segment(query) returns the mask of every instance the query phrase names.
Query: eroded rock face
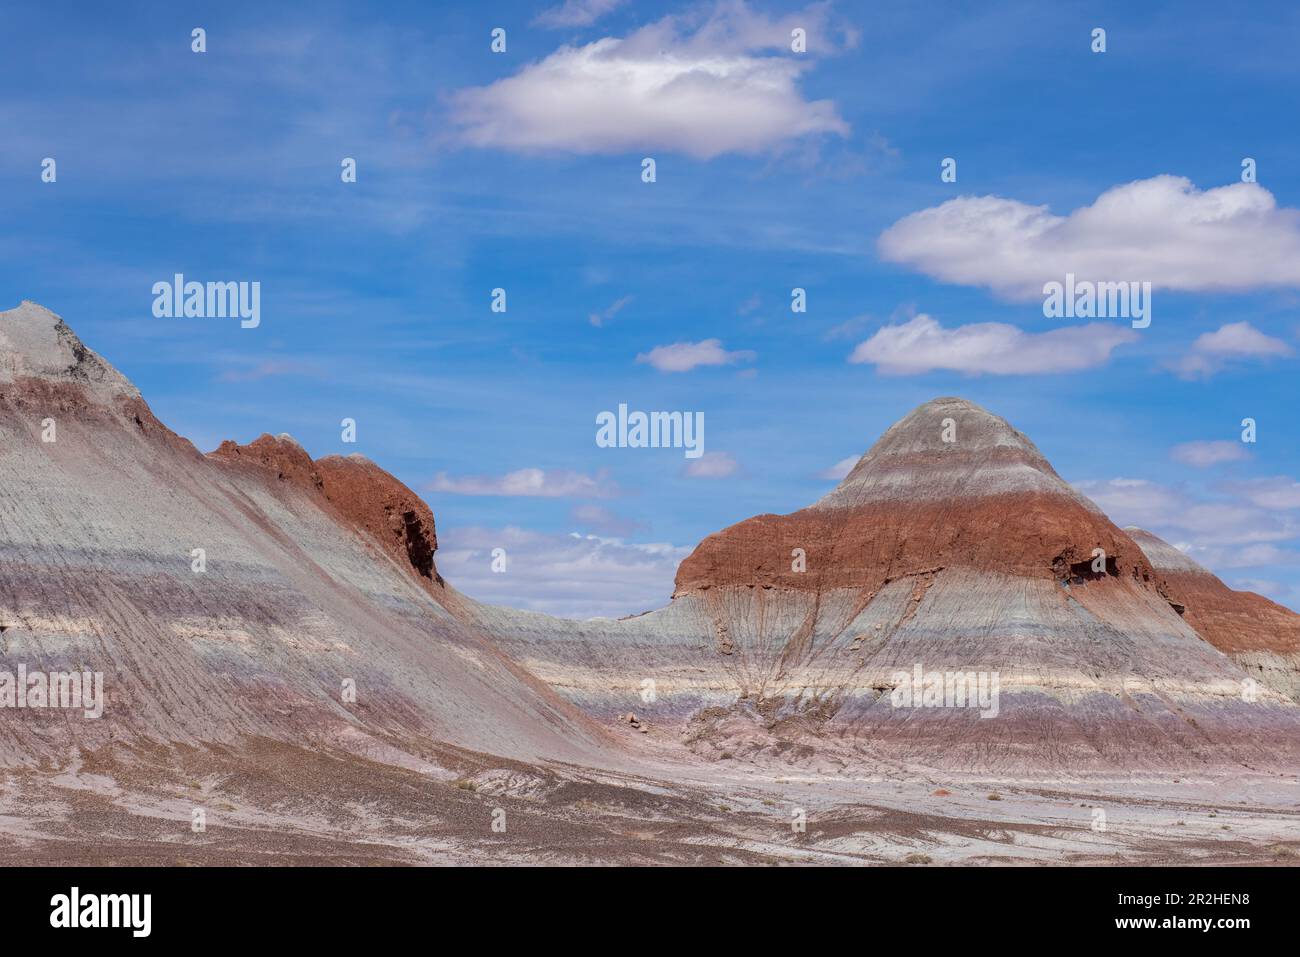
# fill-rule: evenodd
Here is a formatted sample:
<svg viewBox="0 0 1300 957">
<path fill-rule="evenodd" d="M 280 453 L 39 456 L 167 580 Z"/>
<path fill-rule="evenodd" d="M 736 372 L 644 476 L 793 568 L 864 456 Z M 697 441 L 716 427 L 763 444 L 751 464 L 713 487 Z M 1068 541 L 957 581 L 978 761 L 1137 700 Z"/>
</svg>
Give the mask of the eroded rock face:
<svg viewBox="0 0 1300 957">
<path fill-rule="evenodd" d="M 434 563 L 434 553 L 437 547 L 434 516 L 426 504 L 411 490 L 388 473 L 360 455 L 324 457 L 316 463 L 322 479 L 322 489 L 328 499 L 348 520 L 371 536 L 397 559 L 406 561 L 423 578 L 442 585 Z"/>
<path fill-rule="evenodd" d="M 287 482 L 304 491 L 320 494 L 346 522 L 382 547 L 386 552 L 430 582 L 443 584 L 433 561 L 437 545 L 433 513 L 417 495 L 397 479 L 362 456 L 327 456 L 315 462 L 291 436 L 265 434 L 243 446 L 226 439 L 211 455 L 214 459 L 258 467 L 272 472 L 278 481 Z"/>
<path fill-rule="evenodd" d="M 212 457 L 234 463 L 247 463 L 273 471 L 277 480 L 289 482 L 305 490 L 321 490 L 322 480 L 310 455 L 289 435 L 283 433 L 278 436 L 264 434 L 252 442 L 242 445 L 230 440 L 223 441 L 217 449 L 210 453 Z"/>
</svg>

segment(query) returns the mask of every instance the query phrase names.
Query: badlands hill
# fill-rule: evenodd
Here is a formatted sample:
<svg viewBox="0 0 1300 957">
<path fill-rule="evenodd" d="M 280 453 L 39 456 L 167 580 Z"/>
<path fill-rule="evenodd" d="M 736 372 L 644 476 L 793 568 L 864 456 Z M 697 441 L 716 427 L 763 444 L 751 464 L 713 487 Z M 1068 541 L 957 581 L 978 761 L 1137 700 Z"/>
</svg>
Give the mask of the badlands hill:
<svg viewBox="0 0 1300 957">
<path fill-rule="evenodd" d="M 291 438 L 265 436 L 243 447 L 228 442 L 206 457 L 156 419 L 137 390 L 48 310 L 26 301 L 0 316 L 0 664 L 7 669 L 103 671 L 108 702 L 101 720 L 71 720 L 61 710 L 4 711 L 0 726 L 0 764 L 40 764 L 58 755 L 147 742 L 232 745 L 252 737 L 413 761 L 430 740 L 519 758 L 594 761 L 609 747 L 600 728 L 443 607 L 434 557 L 434 517 L 416 494 L 361 457 L 312 459 Z M 52 419 L 54 441 L 42 440 Z"/>
<path fill-rule="evenodd" d="M 1298 616 L 1265 600 L 1176 576 L 1057 475 L 1033 444 L 1004 420 L 962 399 L 942 398 L 924 404 L 899 421 L 869 450 L 837 488 L 810 507 L 789 515 L 759 515 L 706 538 L 679 568 L 672 605 L 626 621 L 571 623 L 501 609 L 477 608 L 476 615 L 522 663 L 595 715 L 615 715 L 652 679 L 657 699 L 636 709 L 649 723 L 669 727 L 701 755 L 805 762 L 815 766 L 927 766 L 1000 773 L 1037 768 L 1142 769 L 1229 764 L 1296 766 L 1300 711 L 1295 700 Z M 1001 704 L 996 718 L 967 707 L 895 707 L 900 675 L 997 675 Z"/>
<path fill-rule="evenodd" d="M 55 710 L 0 721 L 0 762 L 38 764 L 60 753 L 148 743 L 233 746 L 253 738 L 412 762 L 433 743 L 517 759 L 615 768 L 655 752 L 688 762 L 728 760 L 834 767 L 928 766 L 983 773 L 1059 767 L 1106 770 L 1225 765 L 1294 766 L 1300 741 L 1297 615 L 1261 598 L 1234 592 L 1143 532 L 1136 541 L 1061 479 L 1029 440 L 1000 418 L 962 399 L 939 398 L 912 411 L 883 436 L 832 493 L 798 513 L 754 517 L 706 538 L 680 566 L 672 602 L 663 609 L 627 620 L 576 622 L 483 605 L 457 593 L 437 572 L 434 516 L 414 492 L 359 456 L 313 459 L 287 435 L 226 444 L 205 456 L 158 421 L 135 388 L 47 309 L 25 302 L 0 316 L 0 661 L 53 671 L 75 666 L 105 672 L 108 700 L 103 720 L 72 722 Z M 900 675 L 964 675 L 998 700 L 952 707 L 899 707 Z M 914 705 L 931 704 L 917 683 Z"/>
</svg>

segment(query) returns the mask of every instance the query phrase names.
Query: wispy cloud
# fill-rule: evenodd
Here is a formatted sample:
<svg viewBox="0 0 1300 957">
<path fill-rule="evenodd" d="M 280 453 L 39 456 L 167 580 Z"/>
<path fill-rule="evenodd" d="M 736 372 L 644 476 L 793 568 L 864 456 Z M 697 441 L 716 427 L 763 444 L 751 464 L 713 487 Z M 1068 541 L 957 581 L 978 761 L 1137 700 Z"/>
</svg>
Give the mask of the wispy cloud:
<svg viewBox="0 0 1300 957">
<path fill-rule="evenodd" d="M 843 321 L 830 328 L 823 334 L 822 339 L 827 342 L 852 340 L 863 334 L 875 321 L 869 314 L 863 314 Z"/>
<path fill-rule="evenodd" d="M 629 295 L 617 300 L 605 309 L 599 312 L 594 312 L 588 315 L 590 324 L 598 328 L 603 326 L 605 322 L 611 319 L 628 304 L 632 301 L 633 297 Z"/>
<path fill-rule="evenodd" d="M 1183 443 L 1172 448 L 1170 453 L 1172 460 L 1197 468 L 1206 468 L 1223 463 L 1248 460 L 1250 456 L 1243 443 L 1229 440 L 1202 440 Z"/>
<path fill-rule="evenodd" d="M 1253 504 L 1262 508 L 1287 510 L 1292 509 L 1300 509 L 1300 483 L 1284 475 L 1238 482 L 1223 483 L 1220 487 L 1223 491 L 1237 495 Z"/>
<path fill-rule="evenodd" d="M 294 360 L 265 360 L 240 368 L 227 368 L 218 375 L 218 381 L 231 383 L 256 381 L 265 379 L 289 376 L 317 374 L 319 370 L 310 364 Z"/>
<path fill-rule="evenodd" d="M 558 498 L 604 498 L 621 494 L 618 485 L 609 478 L 607 470 L 600 470 L 594 476 L 568 470 L 546 470 L 538 468 L 523 468 L 500 476 L 476 475 L 453 477 L 444 472 L 439 472 L 427 487 L 428 491 L 461 495 L 484 496 L 508 496 Z"/>
<path fill-rule="evenodd" d="M 1006 297 L 1025 300 L 1041 297 L 1043 284 L 1071 273 L 1083 281 L 1150 281 L 1154 288 L 1189 291 L 1236 291 L 1274 287 L 1300 287 L 1300 209 L 1279 208 L 1272 193 L 1257 184 L 1238 183 L 1202 191 L 1184 177 L 1163 175 L 1114 187 L 1101 194 L 1094 203 L 1060 217 L 1047 208 L 997 196 L 963 196 L 907 216 L 886 230 L 879 238 L 878 249 L 884 259 L 906 265 L 941 281 L 989 288 Z"/>
<path fill-rule="evenodd" d="M 1117 346 L 1136 340 L 1138 334 L 1131 329 L 1101 322 L 1038 333 L 1028 333 L 1012 325 L 1000 323 L 980 323 L 948 328 L 926 314 L 920 314 L 905 323 L 885 326 L 855 348 L 849 359 L 851 363 L 874 364 L 883 375 L 914 375 L 942 369 L 970 374 L 1023 375 L 1082 371 L 1105 364 Z"/>
<path fill-rule="evenodd" d="M 562 4 L 542 10 L 532 21 L 535 26 L 557 29 L 586 26 L 590 25 L 622 5 L 623 0 L 566 0 Z"/>
<path fill-rule="evenodd" d="M 582 528 L 605 535 L 625 537 L 645 528 L 644 524 L 623 517 L 602 506 L 589 503 L 576 506 L 570 511 L 570 518 Z"/>
<path fill-rule="evenodd" d="M 1098 504 L 1112 520 L 1121 525 L 1135 525 L 1145 528 L 1153 528 L 1165 523 L 1186 504 L 1186 497 L 1182 492 L 1148 480 L 1118 477 L 1106 480 L 1087 480 L 1073 483 L 1074 487 Z"/>
<path fill-rule="evenodd" d="M 637 354 L 636 363 L 650 365 L 659 371 L 668 373 L 685 372 L 703 366 L 719 366 L 754 360 L 756 352 L 747 350 L 727 351 L 718 339 L 709 339 L 698 342 L 682 342 L 655 347 L 646 353 Z"/>
<path fill-rule="evenodd" d="M 1208 378 L 1235 361 L 1286 357 L 1293 354 L 1293 349 L 1283 340 L 1267 335 L 1246 322 L 1225 324 L 1216 331 L 1200 335 L 1193 343 L 1188 352 L 1177 360 L 1173 366 L 1180 376 L 1187 379 Z"/>
<path fill-rule="evenodd" d="M 1120 526 L 1135 525 L 1155 531 L 1172 543 L 1186 542 L 1195 547 L 1242 545 L 1285 541 L 1300 536 L 1300 524 L 1291 517 L 1238 498 L 1228 500 L 1199 498 L 1182 489 L 1140 479 L 1116 478 L 1076 482 L 1075 487 L 1095 502 Z"/>
<path fill-rule="evenodd" d="M 739 465 L 728 452 L 710 452 L 691 462 L 685 466 L 684 473 L 687 477 L 707 479 L 720 479 L 735 475 L 739 470 Z"/>
<path fill-rule="evenodd" d="M 1275 581 L 1255 578 L 1234 578 L 1231 583 L 1232 587 L 1241 590 L 1251 591 L 1271 597 L 1275 600 L 1283 600 L 1294 594 L 1294 589 L 1287 585 Z"/>
</svg>

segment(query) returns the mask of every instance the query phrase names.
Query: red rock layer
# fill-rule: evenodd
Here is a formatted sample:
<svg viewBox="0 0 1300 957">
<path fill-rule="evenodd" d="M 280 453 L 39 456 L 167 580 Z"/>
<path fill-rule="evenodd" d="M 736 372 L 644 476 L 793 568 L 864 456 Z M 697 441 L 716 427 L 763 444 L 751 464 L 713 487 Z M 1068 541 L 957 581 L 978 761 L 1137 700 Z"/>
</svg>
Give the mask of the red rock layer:
<svg viewBox="0 0 1300 957">
<path fill-rule="evenodd" d="M 1035 579 L 1123 577 L 1147 583 L 1153 578 L 1150 564 L 1140 548 L 1090 503 L 1061 480 L 1031 442 L 1000 419 L 962 399 L 939 399 L 921 406 L 883 436 L 835 491 L 813 506 L 784 516 L 762 514 L 706 538 L 678 569 L 676 595 L 693 594 L 718 585 L 777 586 L 807 591 L 844 587 L 876 589 L 896 578 L 959 566 Z M 1094 548 L 1105 551 L 1105 572 L 1093 573 Z M 795 571 L 793 549 L 804 549 L 806 571 Z M 947 422 L 951 422 L 953 442 L 943 441 Z"/>
<path fill-rule="evenodd" d="M 778 586 L 801 590 L 879 586 L 902 577 L 959 565 L 1037 579 L 1092 577 L 1093 548 L 1104 549 L 1108 573 L 1148 582 L 1152 576 L 1149 564 L 1132 541 L 1107 520 L 1059 497 L 1042 494 L 1001 494 L 963 503 L 890 503 L 833 510 L 804 509 L 786 516 L 764 515 L 749 519 L 705 539 L 678 569 L 676 595 L 696 593 L 717 585 Z M 804 549 L 807 570 L 795 571 L 793 549 Z"/>
<path fill-rule="evenodd" d="M 437 545 L 434 516 L 422 499 L 397 479 L 365 458 L 358 456 L 327 456 L 316 461 L 325 496 L 345 518 L 376 541 L 399 561 L 406 561 L 423 578 L 441 585 L 442 581 L 434 564 L 434 555 Z"/>
<path fill-rule="evenodd" d="M 1185 607 L 1184 618 L 1201 636 L 1225 653 L 1264 651 L 1287 654 L 1300 653 L 1300 615 L 1258 594 L 1232 590 L 1211 574 L 1167 573 L 1165 578 L 1170 599 Z"/>
<path fill-rule="evenodd" d="M 437 545 L 434 516 L 419 496 L 390 474 L 362 456 L 327 456 L 314 462 L 307 452 L 290 437 L 265 434 L 243 446 L 227 440 L 209 455 L 219 460 L 251 464 L 272 472 L 278 480 L 288 482 L 306 491 L 319 493 L 346 521 L 378 544 L 389 554 L 428 582 L 443 584 L 433 561 Z"/>
</svg>

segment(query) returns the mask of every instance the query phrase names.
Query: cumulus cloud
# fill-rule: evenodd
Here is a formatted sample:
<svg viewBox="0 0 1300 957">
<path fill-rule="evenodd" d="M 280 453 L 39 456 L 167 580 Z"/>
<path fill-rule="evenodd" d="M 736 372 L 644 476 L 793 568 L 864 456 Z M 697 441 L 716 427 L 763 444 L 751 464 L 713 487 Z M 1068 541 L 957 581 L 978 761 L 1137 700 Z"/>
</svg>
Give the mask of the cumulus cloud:
<svg viewBox="0 0 1300 957">
<path fill-rule="evenodd" d="M 739 469 L 739 465 L 729 453 L 725 452 L 706 453 L 685 466 L 684 473 L 687 477 L 695 478 L 716 479 L 729 477 L 737 473 Z"/>
<path fill-rule="evenodd" d="M 856 465 L 861 456 L 852 456 L 841 460 L 834 465 L 818 473 L 818 477 L 826 480 L 839 481 L 845 478 Z"/>
<path fill-rule="evenodd" d="M 751 11 L 742 3 L 722 3 L 702 22 L 689 17 L 667 17 L 621 38 L 606 37 L 581 46 L 563 46 L 545 58 L 488 85 L 460 90 L 451 97 L 451 120 L 462 142 L 472 146 L 522 151 L 558 151 L 582 154 L 666 150 L 706 159 L 728 152 L 757 153 L 809 135 L 849 133 L 831 100 L 806 101 L 799 91 L 799 79 L 813 61 L 790 51 L 790 28 L 800 26 L 809 31 L 809 50 L 828 49 L 829 39 L 817 44 L 813 38 L 827 21 L 824 5 L 775 21 Z"/>
<path fill-rule="evenodd" d="M 534 18 L 533 24 L 541 27 L 558 29 L 590 25 L 623 4 L 623 0 L 565 0 L 563 4 L 545 9 Z"/>
<path fill-rule="evenodd" d="M 1294 350 L 1284 341 L 1267 335 L 1245 321 L 1223 325 L 1216 331 L 1200 335 L 1193 343 L 1189 351 L 1174 364 L 1176 371 L 1184 378 L 1206 378 L 1216 373 L 1234 360 L 1261 359 L 1290 356 Z"/>
<path fill-rule="evenodd" d="M 1138 334 L 1131 329 L 1102 322 L 1056 329 L 1040 333 L 1028 333 L 1011 324 L 980 323 L 948 328 L 924 313 L 904 323 L 885 326 L 855 348 L 848 361 L 874 364 L 883 375 L 913 375 L 940 369 L 975 374 L 1011 375 L 1074 372 L 1105 364 L 1116 346 L 1136 340 Z"/>
<path fill-rule="evenodd" d="M 561 497 L 592 498 L 609 497 L 619 494 L 619 487 L 608 476 L 607 470 L 601 470 L 593 476 L 569 470 L 546 470 L 538 468 L 523 468 L 500 476 L 474 475 L 454 477 L 440 471 L 427 487 L 428 491 L 463 495 L 486 496 Z"/>
<path fill-rule="evenodd" d="M 1193 441 L 1180 444 L 1171 449 L 1171 458 L 1176 461 L 1197 468 L 1207 468 L 1221 463 L 1248 460 L 1250 456 L 1243 443 L 1237 441 L 1219 440 L 1217 441 Z"/>
<path fill-rule="evenodd" d="M 753 360 L 756 356 L 755 352 L 746 350 L 726 351 L 718 339 L 708 339 L 696 343 L 682 342 L 656 347 L 646 353 L 637 354 L 636 363 L 649 364 L 661 372 L 685 372 L 701 366 L 718 366 Z"/>
<path fill-rule="evenodd" d="M 1300 209 L 1279 208 L 1272 194 L 1258 184 L 1238 183 L 1202 191 L 1184 177 L 1165 175 L 1113 187 L 1100 195 L 1094 203 L 1060 217 L 1047 208 L 996 196 L 965 196 L 913 213 L 888 228 L 877 241 L 881 256 L 945 282 L 988 288 L 1008 298 L 1026 300 L 1042 297 L 1042 285 L 1073 272 L 1077 280 L 1151 282 L 1153 288 L 1187 291 L 1236 291 L 1263 288 L 1300 286 Z"/>
<path fill-rule="evenodd" d="M 514 527 L 495 529 L 473 527 L 439 530 L 438 568 L 442 575 L 464 593 L 484 602 L 575 618 L 616 617 L 648 611 L 667 604 L 673 590 L 677 565 L 692 549 L 665 543 L 630 544 L 618 539 L 576 534 L 546 534 Z M 492 572 L 492 549 L 505 548 L 506 560 L 504 573 Z"/>
</svg>

